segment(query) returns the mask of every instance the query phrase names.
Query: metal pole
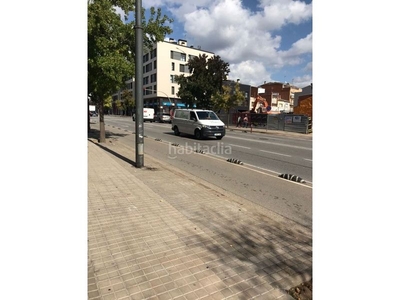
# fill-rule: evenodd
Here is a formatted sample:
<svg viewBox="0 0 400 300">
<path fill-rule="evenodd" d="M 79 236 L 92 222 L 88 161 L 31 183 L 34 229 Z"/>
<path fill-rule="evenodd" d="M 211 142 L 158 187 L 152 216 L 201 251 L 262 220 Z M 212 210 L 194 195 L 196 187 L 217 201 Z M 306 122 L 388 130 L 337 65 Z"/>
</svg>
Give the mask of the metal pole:
<svg viewBox="0 0 400 300">
<path fill-rule="evenodd" d="M 136 14 L 135 31 L 135 91 L 136 108 L 135 115 L 136 113 L 135 124 L 135 144 L 136 164 L 136 168 L 142 168 L 144 165 L 144 138 L 143 115 L 143 68 L 143 30 L 141 25 L 142 19 L 142 0 L 136 0 L 136 4 L 135 11 Z"/>
</svg>

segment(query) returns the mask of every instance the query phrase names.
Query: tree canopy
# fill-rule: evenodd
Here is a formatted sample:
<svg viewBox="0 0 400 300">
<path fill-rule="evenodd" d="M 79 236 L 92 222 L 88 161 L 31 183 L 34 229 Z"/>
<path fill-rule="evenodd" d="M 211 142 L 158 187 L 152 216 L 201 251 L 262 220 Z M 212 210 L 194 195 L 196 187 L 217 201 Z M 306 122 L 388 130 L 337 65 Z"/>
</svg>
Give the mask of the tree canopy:
<svg viewBox="0 0 400 300">
<path fill-rule="evenodd" d="M 125 113 L 125 115 L 132 115 L 133 108 L 135 107 L 135 100 L 132 94 L 132 90 L 130 90 L 126 89 L 122 91 L 122 93 L 121 97 L 123 101 L 123 105 Z"/>
<path fill-rule="evenodd" d="M 223 89 L 222 93 L 218 92 L 213 98 L 214 110 L 219 110 L 223 109 L 228 113 L 230 109 L 239 105 L 245 100 L 245 97 L 242 91 L 240 91 L 240 85 L 237 81 L 234 86 L 234 89 L 232 90 L 231 86 L 227 85 L 223 85 Z"/>
<path fill-rule="evenodd" d="M 98 104 L 100 117 L 100 142 L 104 142 L 105 139 L 104 122 L 103 104 L 105 99 L 123 86 L 126 79 L 134 77 L 135 69 L 135 20 L 128 22 L 128 13 L 135 11 L 135 0 L 89 0 L 88 5 L 88 92 L 92 95 L 92 99 Z M 167 16 L 161 16 L 161 9 L 150 8 L 150 19 L 146 22 L 143 9 L 142 12 L 143 43 L 144 47 L 150 49 L 155 42 L 163 40 L 166 34 L 172 33 L 172 29 L 167 24 L 174 22 Z M 125 14 L 124 21 L 116 12 L 116 7 L 121 8 Z"/>
<path fill-rule="evenodd" d="M 230 71 L 229 68 L 229 63 L 224 62 L 219 56 L 214 56 L 208 59 L 206 54 L 201 54 L 197 57 L 194 57 L 188 61 L 188 65 L 191 75 L 189 76 L 180 75 L 176 77 L 176 81 L 180 86 L 177 96 L 179 97 L 192 108 L 195 103 L 197 108 L 211 109 L 214 105 L 212 98 L 218 93 L 223 93 L 223 81 L 225 81 Z"/>
</svg>

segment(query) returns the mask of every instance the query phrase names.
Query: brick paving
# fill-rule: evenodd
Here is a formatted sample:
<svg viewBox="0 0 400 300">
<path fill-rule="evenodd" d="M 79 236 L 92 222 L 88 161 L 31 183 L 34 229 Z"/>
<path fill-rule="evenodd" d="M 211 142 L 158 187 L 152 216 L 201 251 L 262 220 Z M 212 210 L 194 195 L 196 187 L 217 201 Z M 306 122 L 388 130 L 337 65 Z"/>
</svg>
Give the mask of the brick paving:
<svg viewBox="0 0 400 300">
<path fill-rule="evenodd" d="M 264 209 L 210 185 L 185 175 L 184 171 L 165 166 L 154 158 L 146 156 L 146 168 L 136 169 L 125 158 L 132 156 L 132 149 L 128 149 L 116 139 L 100 144 L 94 139 L 88 139 L 88 299 L 187 299 L 292 299 L 285 290 L 312 278 L 312 239 L 310 230 Z"/>
</svg>

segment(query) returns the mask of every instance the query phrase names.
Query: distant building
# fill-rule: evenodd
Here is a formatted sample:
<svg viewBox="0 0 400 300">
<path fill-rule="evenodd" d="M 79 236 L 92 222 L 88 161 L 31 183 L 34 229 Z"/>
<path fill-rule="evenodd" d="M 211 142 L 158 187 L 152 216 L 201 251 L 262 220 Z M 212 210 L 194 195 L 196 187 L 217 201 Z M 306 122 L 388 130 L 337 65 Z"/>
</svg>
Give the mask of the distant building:
<svg viewBox="0 0 400 300">
<path fill-rule="evenodd" d="M 266 91 L 258 94 L 262 97 L 265 98 L 271 107 L 271 111 L 282 112 L 293 112 L 295 93 L 303 91 L 302 89 L 292 85 L 288 83 L 276 82 L 267 82 L 269 83 L 264 82 L 264 84 L 258 86 Z"/>
<path fill-rule="evenodd" d="M 310 84 L 310 85 L 303 88 L 301 92 L 295 94 L 295 101 L 294 113 L 299 114 L 306 115 L 312 119 L 312 84 Z"/>
<path fill-rule="evenodd" d="M 295 107 L 298 106 L 298 100 L 300 96 L 308 95 L 312 95 L 312 82 L 311 84 L 303 88 L 302 89 L 300 92 L 296 92 L 294 98 L 294 105 Z"/>
</svg>

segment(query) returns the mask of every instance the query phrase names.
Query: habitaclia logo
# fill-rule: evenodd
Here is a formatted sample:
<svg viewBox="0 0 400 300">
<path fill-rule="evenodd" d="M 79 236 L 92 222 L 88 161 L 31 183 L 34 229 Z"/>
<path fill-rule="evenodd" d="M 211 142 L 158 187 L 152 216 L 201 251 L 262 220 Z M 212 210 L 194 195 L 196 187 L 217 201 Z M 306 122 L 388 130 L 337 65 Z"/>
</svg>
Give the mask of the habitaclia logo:
<svg viewBox="0 0 400 300">
<path fill-rule="evenodd" d="M 232 155 L 232 146 L 225 146 L 223 142 L 218 142 L 214 145 L 210 146 L 211 145 L 203 145 L 195 142 L 193 146 L 186 143 L 183 145 L 175 146 L 169 142 L 168 151 L 168 158 L 173 159 L 177 158 L 179 154 L 180 155 L 189 155 L 195 153 L 201 153 L 215 155 L 223 155 L 221 154 Z"/>
</svg>

